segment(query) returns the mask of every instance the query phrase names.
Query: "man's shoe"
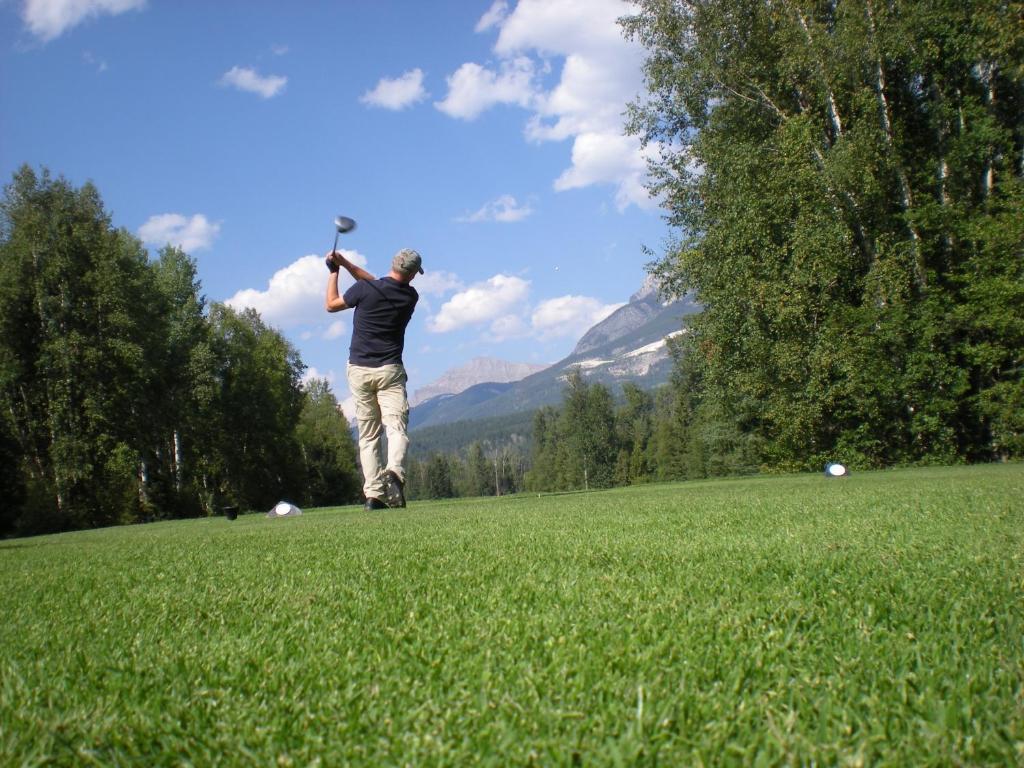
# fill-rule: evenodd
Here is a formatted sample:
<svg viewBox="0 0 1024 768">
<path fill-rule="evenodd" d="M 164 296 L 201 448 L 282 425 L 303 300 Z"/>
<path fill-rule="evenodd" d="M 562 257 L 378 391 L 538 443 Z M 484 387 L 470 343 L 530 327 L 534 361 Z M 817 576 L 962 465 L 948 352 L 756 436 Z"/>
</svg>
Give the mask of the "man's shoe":
<svg viewBox="0 0 1024 768">
<path fill-rule="evenodd" d="M 406 507 L 403 484 L 395 472 L 389 470 L 385 472 L 385 499 L 389 507 L 396 508 L 402 508 Z"/>
<path fill-rule="evenodd" d="M 364 510 L 367 511 L 386 509 L 388 505 L 379 499 L 371 497 L 368 497 L 364 505 Z"/>
</svg>

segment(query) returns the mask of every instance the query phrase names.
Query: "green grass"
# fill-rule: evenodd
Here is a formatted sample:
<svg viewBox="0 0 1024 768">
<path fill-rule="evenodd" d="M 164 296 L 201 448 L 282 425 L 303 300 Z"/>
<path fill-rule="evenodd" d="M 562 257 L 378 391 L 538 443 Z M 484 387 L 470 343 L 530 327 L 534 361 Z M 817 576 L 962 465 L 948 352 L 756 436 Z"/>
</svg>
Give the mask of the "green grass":
<svg viewBox="0 0 1024 768">
<path fill-rule="evenodd" d="M 585 494 L 415 504 L 407 510 L 369 514 L 353 508 L 308 511 L 303 517 L 272 520 L 260 515 L 175 522 L 0 542 L 0 762 L 4 765 L 613 765 L 620 764 L 1021 765 L 1024 758 L 1024 464 L 856 474 L 837 481 L 809 475 L 653 486 Z"/>
</svg>

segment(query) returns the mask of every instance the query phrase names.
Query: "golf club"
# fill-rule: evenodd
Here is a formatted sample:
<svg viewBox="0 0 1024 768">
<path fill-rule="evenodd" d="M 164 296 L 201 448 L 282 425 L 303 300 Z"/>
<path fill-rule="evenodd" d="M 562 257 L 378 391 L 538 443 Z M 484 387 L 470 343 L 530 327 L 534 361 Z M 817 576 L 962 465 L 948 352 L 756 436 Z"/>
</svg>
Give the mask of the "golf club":
<svg viewBox="0 0 1024 768">
<path fill-rule="evenodd" d="M 349 232 L 355 229 L 357 223 L 353 219 L 348 217 L 339 215 L 335 220 L 336 234 L 332 252 L 336 250 L 337 246 L 338 238 L 340 234 Z"/>
</svg>

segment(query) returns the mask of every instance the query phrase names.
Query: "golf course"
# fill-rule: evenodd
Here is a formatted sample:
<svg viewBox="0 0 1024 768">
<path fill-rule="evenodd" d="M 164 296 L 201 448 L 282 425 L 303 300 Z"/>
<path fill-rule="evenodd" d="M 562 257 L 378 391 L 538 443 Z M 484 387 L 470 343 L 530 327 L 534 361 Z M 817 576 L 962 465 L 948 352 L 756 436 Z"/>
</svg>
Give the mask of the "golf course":
<svg viewBox="0 0 1024 768">
<path fill-rule="evenodd" d="M 271 520 L 263 512 L 0 541 L 0 764 L 9 765 L 1020 765 L 1024 749 L 1024 464 L 861 472 L 837 480 L 809 474 L 640 486 L 601 492 L 416 503 L 404 509 L 369 513 L 355 507 L 306 510 L 302 516 Z"/>
</svg>

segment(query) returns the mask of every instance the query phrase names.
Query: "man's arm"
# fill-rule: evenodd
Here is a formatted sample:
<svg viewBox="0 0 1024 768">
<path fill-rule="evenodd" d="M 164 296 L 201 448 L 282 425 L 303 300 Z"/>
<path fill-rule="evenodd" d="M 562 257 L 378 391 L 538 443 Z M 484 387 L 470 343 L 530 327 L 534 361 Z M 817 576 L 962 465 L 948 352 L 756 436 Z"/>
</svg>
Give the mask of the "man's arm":
<svg viewBox="0 0 1024 768">
<path fill-rule="evenodd" d="M 333 250 L 326 258 L 329 265 L 334 264 L 328 279 L 325 307 L 328 313 L 337 312 L 348 308 L 338 289 L 338 267 L 344 267 L 355 280 L 374 280 L 375 278 L 372 274 L 347 260 L 342 254 Z"/>
<path fill-rule="evenodd" d="M 327 312 L 332 313 L 340 311 L 348 308 L 343 297 L 339 295 L 338 284 L 338 279 L 339 275 L 338 271 L 333 271 L 329 274 L 325 306 Z"/>
<path fill-rule="evenodd" d="M 345 268 L 355 280 L 365 280 L 370 281 L 376 279 L 375 276 L 364 269 L 350 262 L 339 251 L 333 251 L 327 256 L 338 266 Z"/>
</svg>

